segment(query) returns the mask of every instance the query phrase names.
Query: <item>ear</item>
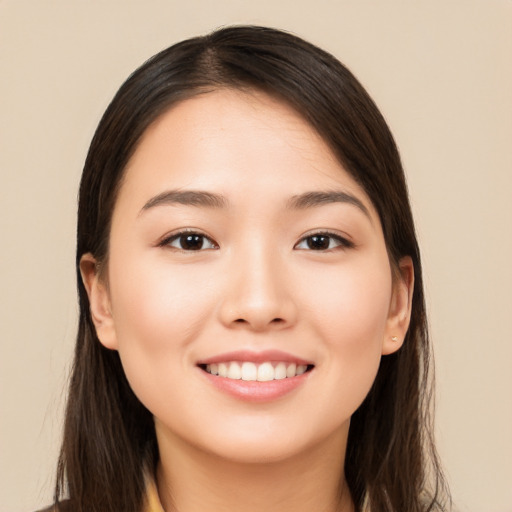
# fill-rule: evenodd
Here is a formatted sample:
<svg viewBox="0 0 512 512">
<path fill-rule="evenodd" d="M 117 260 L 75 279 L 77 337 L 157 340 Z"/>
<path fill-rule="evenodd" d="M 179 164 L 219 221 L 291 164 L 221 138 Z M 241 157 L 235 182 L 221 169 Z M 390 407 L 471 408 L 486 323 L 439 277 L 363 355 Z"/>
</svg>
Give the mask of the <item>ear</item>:
<svg viewBox="0 0 512 512">
<path fill-rule="evenodd" d="M 385 338 L 383 341 L 382 354 L 385 355 L 396 352 L 403 344 L 410 322 L 414 284 L 414 266 L 410 257 L 406 256 L 400 260 L 397 274 L 394 278 L 393 288 L 388 317 L 387 322 Z"/>
<path fill-rule="evenodd" d="M 108 287 L 99 270 L 97 260 L 89 253 L 82 255 L 80 262 L 80 270 L 82 279 L 88 295 L 89 300 L 91 317 L 95 326 L 97 336 L 100 341 L 106 348 L 114 350 L 118 348 L 116 335 L 112 313 Z"/>
</svg>

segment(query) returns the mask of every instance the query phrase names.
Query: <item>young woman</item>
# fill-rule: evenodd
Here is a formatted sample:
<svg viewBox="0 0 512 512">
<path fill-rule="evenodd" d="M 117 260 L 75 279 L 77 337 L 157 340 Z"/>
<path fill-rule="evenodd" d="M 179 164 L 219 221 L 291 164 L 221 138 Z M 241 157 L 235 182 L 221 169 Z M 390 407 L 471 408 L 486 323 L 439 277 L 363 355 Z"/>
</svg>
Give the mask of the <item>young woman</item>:
<svg viewBox="0 0 512 512">
<path fill-rule="evenodd" d="M 262 27 L 232 27 L 180 43 L 156 55 L 130 76 L 112 101 L 97 129 L 84 167 L 79 200 L 77 256 L 80 320 L 58 472 L 55 508 L 80 512 L 221 512 L 226 511 L 407 512 L 444 510 L 445 489 L 431 436 L 429 350 L 420 260 L 402 167 L 394 140 L 379 111 L 353 75 L 331 55 L 288 33 Z"/>
</svg>

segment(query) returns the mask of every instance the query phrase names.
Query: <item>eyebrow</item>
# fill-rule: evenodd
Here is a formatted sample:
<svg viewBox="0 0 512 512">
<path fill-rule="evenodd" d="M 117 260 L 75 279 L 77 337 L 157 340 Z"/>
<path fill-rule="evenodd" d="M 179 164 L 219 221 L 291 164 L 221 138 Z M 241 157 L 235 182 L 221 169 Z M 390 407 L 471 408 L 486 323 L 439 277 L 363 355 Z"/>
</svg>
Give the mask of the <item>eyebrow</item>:
<svg viewBox="0 0 512 512">
<path fill-rule="evenodd" d="M 359 209 L 371 220 L 370 212 L 360 199 L 353 195 L 342 191 L 313 191 L 302 194 L 293 196 L 288 202 L 287 207 L 291 209 L 304 209 L 321 206 L 325 204 L 334 203 L 340 203 L 351 204 Z"/>
<path fill-rule="evenodd" d="M 145 203 L 140 213 L 155 207 L 157 206 L 179 204 L 193 206 L 212 208 L 222 208 L 226 207 L 228 202 L 224 196 L 204 191 L 186 190 L 170 190 L 157 195 L 152 198 Z"/>
<path fill-rule="evenodd" d="M 184 205 L 211 208 L 226 208 L 229 202 L 224 196 L 209 192 L 197 190 L 179 190 L 177 189 L 164 192 L 153 197 L 147 201 L 141 209 L 141 213 L 158 206 L 180 204 Z M 356 207 L 360 210 L 371 220 L 370 213 L 362 201 L 355 196 L 346 192 L 340 191 L 312 191 L 293 196 L 287 201 L 287 209 L 305 209 L 317 207 L 331 203 L 339 203 L 350 204 Z"/>
</svg>

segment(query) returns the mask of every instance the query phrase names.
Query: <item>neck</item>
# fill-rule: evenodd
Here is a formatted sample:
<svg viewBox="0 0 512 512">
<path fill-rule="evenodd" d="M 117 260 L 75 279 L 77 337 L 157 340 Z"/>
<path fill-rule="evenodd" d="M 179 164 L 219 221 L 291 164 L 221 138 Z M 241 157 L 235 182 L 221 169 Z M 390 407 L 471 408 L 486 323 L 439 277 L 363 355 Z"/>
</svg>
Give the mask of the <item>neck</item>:
<svg viewBox="0 0 512 512">
<path fill-rule="evenodd" d="M 346 442 L 346 435 L 341 439 L 336 439 L 310 449 L 305 453 L 275 462 L 251 463 L 227 460 L 210 453 L 206 453 L 175 438 L 171 440 L 159 439 L 160 461 L 157 473 L 157 485 L 163 508 L 167 512 L 259 512 L 312 512 L 353 512 L 353 505 L 344 476 L 343 465 Z"/>
</svg>

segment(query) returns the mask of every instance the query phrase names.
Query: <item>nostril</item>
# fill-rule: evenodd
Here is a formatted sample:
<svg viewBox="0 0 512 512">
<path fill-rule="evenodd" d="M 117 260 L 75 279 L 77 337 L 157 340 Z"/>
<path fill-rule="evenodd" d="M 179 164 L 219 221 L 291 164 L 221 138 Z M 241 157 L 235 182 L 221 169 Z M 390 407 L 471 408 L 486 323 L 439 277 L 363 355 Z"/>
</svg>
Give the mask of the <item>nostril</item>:
<svg viewBox="0 0 512 512">
<path fill-rule="evenodd" d="M 266 320 L 262 318 L 261 319 L 255 318 L 252 319 L 238 318 L 233 321 L 233 324 L 250 327 L 259 330 L 267 328 L 273 326 L 277 328 L 286 324 L 286 320 L 280 317 L 276 317 L 271 320 Z"/>
</svg>

